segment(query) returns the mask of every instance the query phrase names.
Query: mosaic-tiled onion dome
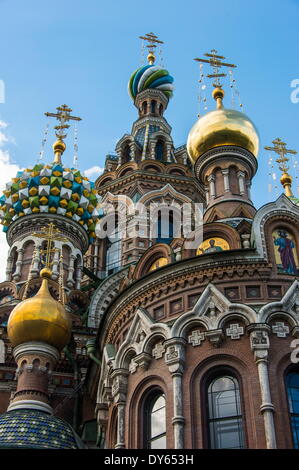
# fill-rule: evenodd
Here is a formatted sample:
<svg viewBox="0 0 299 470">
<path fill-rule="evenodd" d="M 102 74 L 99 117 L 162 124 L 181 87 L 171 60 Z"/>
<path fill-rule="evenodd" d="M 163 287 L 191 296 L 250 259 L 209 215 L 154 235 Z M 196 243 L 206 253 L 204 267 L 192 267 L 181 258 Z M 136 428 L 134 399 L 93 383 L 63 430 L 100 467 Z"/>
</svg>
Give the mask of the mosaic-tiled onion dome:
<svg viewBox="0 0 299 470">
<path fill-rule="evenodd" d="M 74 432 L 70 425 L 63 420 L 57 417 L 38 410 L 28 409 L 21 409 L 6 412 L 0 415 L 0 448 L 24 448 L 47 449 L 76 449 L 85 447 L 81 440 Z"/>
<path fill-rule="evenodd" d="M 4 226 L 3 231 L 6 231 L 11 223 L 20 217 L 31 214 L 44 213 L 55 214 L 67 217 L 80 224 L 87 231 L 91 243 L 95 237 L 95 226 L 98 215 L 97 206 L 99 197 L 93 183 L 88 180 L 88 178 L 82 175 L 79 170 L 72 168 L 65 168 L 59 164 L 53 163 L 47 165 L 37 164 L 32 168 L 28 168 L 23 171 L 19 171 L 16 176 L 12 181 L 6 184 L 6 188 L 0 198 L 0 216 L 1 222 Z"/>
<path fill-rule="evenodd" d="M 132 75 L 129 81 L 128 86 L 128 90 L 131 97 L 134 100 L 137 94 L 147 89 L 156 89 L 160 90 L 165 94 L 167 98 L 171 98 L 173 93 L 174 88 L 172 84 L 174 79 L 170 76 L 168 71 L 157 65 L 152 64 L 146 65 L 136 70 Z"/>
</svg>

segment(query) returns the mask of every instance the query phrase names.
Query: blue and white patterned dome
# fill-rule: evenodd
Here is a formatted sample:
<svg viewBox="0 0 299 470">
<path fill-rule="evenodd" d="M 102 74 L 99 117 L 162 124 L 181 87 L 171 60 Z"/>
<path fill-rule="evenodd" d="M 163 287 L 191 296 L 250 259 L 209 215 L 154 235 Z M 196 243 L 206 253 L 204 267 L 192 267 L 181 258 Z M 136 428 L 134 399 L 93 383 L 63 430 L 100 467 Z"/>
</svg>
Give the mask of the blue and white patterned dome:
<svg viewBox="0 0 299 470">
<path fill-rule="evenodd" d="M 0 416 L 0 448 L 23 448 L 46 449 L 72 449 L 85 448 L 84 444 L 74 432 L 71 426 L 63 420 L 57 417 L 38 410 L 28 409 L 18 409 L 20 410 L 8 411 Z"/>
</svg>

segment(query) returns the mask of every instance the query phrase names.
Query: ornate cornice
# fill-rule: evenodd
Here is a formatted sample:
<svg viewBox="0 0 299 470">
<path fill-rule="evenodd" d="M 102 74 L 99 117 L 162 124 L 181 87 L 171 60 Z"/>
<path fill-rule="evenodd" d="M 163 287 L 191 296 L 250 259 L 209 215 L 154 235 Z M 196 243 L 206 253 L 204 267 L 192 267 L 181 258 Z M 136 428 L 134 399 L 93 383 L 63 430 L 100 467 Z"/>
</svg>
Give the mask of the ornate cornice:
<svg viewBox="0 0 299 470">
<path fill-rule="evenodd" d="M 201 194 L 204 198 L 204 191 L 201 185 L 192 177 L 184 176 L 172 175 L 168 173 L 154 173 L 148 172 L 141 170 L 134 170 L 133 172 L 117 179 L 112 181 L 108 182 L 100 188 L 97 188 L 100 195 L 102 195 L 108 191 L 112 191 L 120 186 L 123 187 L 124 185 L 142 178 L 146 181 L 155 181 L 163 183 L 183 183 L 188 184 L 192 183 L 197 189 Z"/>
<path fill-rule="evenodd" d="M 87 251 L 89 245 L 88 236 L 85 230 L 77 223 L 65 217 L 53 214 L 31 214 L 18 219 L 11 224 L 7 232 L 7 241 L 10 246 L 16 241 L 20 239 L 21 240 L 35 231 L 39 225 L 46 225 L 52 220 L 64 236 L 72 241 L 75 247 L 84 253 Z"/>
<path fill-rule="evenodd" d="M 108 308 L 103 318 L 105 318 L 104 330 L 109 331 L 108 338 L 111 339 L 113 327 L 126 315 L 128 310 L 144 304 L 144 300 L 156 296 L 158 292 L 168 292 L 169 288 L 182 284 L 182 289 L 188 282 L 191 285 L 195 284 L 196 280 L 200 283 L 215 281 L 215 278 L 221 280 L 225 274 L 232 278 L 235 275 L 242 277 L 245 273 L 249 276 L 253 276 L 257 270 L 262 280 L 268 279 L 271 273 L 272 265 L 256 258 L 252 256 L 254 250 L 248 250 L 243 258 L 235 258 L 238 252 L 240 255 L 241 250 L 232 250 L 229 257 L 226 253 L 226 260 L 224 260 L 210 261 L 200 259 L 200 257 L 195 257 L 187 260 L 183 260 L 164 267 L 146 275 L 141 279 L 127 287 L 114 301 Z M 105 334 L 101 337 L 105 338 Z"/>
<path fill-rule="evenodd" d="M 251 178 L 255 175 L 258 166 L 257 159 L 248 151 L 240 147 L 232 146 L 219 146 L 208 151 L 203 154 L 195 163 L 194 170 L 196 177 L 200 180 L 202 179 L 202 175 L 203 169 L 214 161 L 216 156 L 218 160 L 227 160 L 228 156 L 232 160 L 238 161 L 241 157 L 247 164 L 251 170 L 252 173 Z"/>
</svg>

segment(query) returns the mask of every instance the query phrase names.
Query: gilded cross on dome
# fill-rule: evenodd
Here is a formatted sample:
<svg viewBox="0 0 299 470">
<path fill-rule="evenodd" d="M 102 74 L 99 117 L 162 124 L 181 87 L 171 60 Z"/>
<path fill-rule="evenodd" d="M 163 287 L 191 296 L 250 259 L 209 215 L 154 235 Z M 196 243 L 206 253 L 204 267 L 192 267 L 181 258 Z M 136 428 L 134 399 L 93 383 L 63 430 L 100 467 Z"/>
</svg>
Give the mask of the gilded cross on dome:
<svg viewBox="0 0 299 470">
<path fill-rule="evenodd" d="M 164 42 L 158 39 L 158 35 L 157 37 L 153 32 L 145 34 L 145 36 L 140 36 L 139 38 L 149 43 L 145 46 L 149 49 L 149 53 L 147 58 L 150 65 L 154 64 L 156 58 L 154 53 L 157 46 L 157 44 L 164 44 Z"/>
<path fill-rule="evenodd" d="M 57 113 L 52 113 L 46 112 L 45 115 L 49 117 L 56 117 L 59 122 L 60 120 L 60 125 L 55 126 L 54 128 L 56 131 L 56 137 L 61 140 L 62 140 L 67 137 L 66 136 L 66 131 L 70 126 L 66 123 L 70 120 L 73 120 L 80 121 L 81 119 L 82 118 L 70 115 L 72 111 L 72 109 L 68 107 L 68 106 L 64 104 L 56 108 L 57 109 Z"/>
<path fill-rule="evenodd" d="M 46 255 L 46 258 L 44 263 L 46 268 L 50 268 L 53 263 L 51 260 L 51 254 L 58 250 L 56 249 L 58 248 L 52 248 L 52 242 L 55 241 L 59 241 L 64 242 L 68 241 L 67 238 L 63 237 L 61 234 L 60 230 L 55 227 L 53 223 L 51 223 L 47 226 L 41 227 L 41 230 L 38 232 L 34 232 L 33 235 L 34 236 L 38 238 L 42 238 L 43 240 L 47 241 L 47 245 L 45 250 L 40 250 L 41 252 L 42 253 Z"/>
<path fill-rule="evenodd" d="M 288 145 L 279 138 L 272 141 L 275 147 L 265 146 L 264 149 L 269 151 L 273 151 L 279 155 L 279 159 L 278 157 L 275 161 L 279 164 L 279 168 L 282 173 L 282 175 L 280 179 L 281 183 L 285 189 L 285 194 L 288 196 L 293 196 L 291 188 L 292 181 L 292 177 L 288 173 L 289 168 L 287 165 L 289 158 L 285 156 L 288 154 L 292 154 L 294 155 L 298 153 L 294 150 L 288 149 L 287 150 L 286 145 Z"/>
<path fill-rule="evenodd" d="M 211 53 L 207 53 L 203 54 L 210 59 L 195 58 L 194 60 L 200 62 L 207 63 L 212 67 L 213 71 L 213 73 L 206 76 L 209 78 L 215 79 L 214 83 L 213 81 L 213 86 L 216 88 L 221 88 L 220 79 L 221 77 L 225 77 L 227 75 L 224 73 L 219 73 L 220 68 L 223 67 L 236 68 L 236 65 L 223 62 L 221 61 L 226 58 L 225 57 L 217 54 L 218 50 L 213 49 L 209 52 Z"/>
<path fill-rule="evenodd" d="M 52 113 L 46 112 L 45 115 L 49 117 L 54 117 L 61 123 L 53 128 L 56 130 L 56 136 L 58 140 L 54 143 L 53 147 L 55 156 L 54 163 L 61 164 L 61 156 L 65 150 L 66 146 L 63 140 L 67 135 L 66 131 L 70 126 L 66 123 L 71 120 L 80 121 L 82 118 L 71 115 L 72 109 L 65 104 L 56 108 L 58 113 Z M 75 148 L 77 145 L 75 142 Z M 77 150 L 77 148 L 74 149 Z"/>
</svg>

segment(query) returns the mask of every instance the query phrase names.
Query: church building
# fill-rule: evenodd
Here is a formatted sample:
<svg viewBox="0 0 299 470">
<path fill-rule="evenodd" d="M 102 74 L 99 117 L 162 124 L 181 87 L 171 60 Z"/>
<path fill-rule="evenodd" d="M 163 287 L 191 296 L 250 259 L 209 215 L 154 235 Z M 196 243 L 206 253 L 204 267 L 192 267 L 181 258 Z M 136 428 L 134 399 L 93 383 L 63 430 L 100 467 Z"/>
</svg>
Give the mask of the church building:
<svg viewBox="0 0 299 470">
<path fill-rule="evenodd" d="M 281 175 L 281 196 L 257 210 L 252 201 L 250 188 L 258 167 L 259 135 L 253 122 L 244 112 L 226 106 L 226 90 L 220 81 L 225 75 L 222 70 L 235 68 L 214 50 L 198 61 L 212 67 L 214 110 L 201 115 L 191 129 L 185 145 L 175 147 L 166 115 L 174 89 L 173 78 L 163 66 L 156 64 L 155 47 L 162 42 L 151 33 L 142 38 L 148 43 L 148 63 L 135 71 L 129 79 L 128 91 L 137 112 L 130 134 L 126 134 L 116 143 L 115 154 L 107 154 L 104 171 L 93 183 L 76 168 L 67 168 L 63 162 L 69 122 L 79 120 L 65 104 L 57 108 L 57 113 L 46 113 L 58 120 L 52 163 L 38 163 L 20 172 L 8 183 L 0 200 L 0 215 L 9 247 L 5 280 L 0 285 L 0 448 L 187 449 L 299 449 L 299 369 L 296 349 L 299 345 L 299 200 L 293 195 L 287 155 L 296 154 L 278 137 L 266 150 L 276 153 Z"/>
</svg>

